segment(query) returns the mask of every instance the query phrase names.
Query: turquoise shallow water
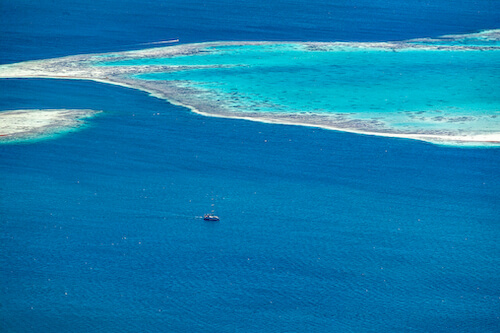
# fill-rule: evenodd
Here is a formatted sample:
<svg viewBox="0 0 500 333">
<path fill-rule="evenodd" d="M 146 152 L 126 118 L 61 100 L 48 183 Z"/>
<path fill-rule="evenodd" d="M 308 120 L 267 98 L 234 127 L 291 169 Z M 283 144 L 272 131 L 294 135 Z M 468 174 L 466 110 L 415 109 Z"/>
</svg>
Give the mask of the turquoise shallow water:
<svg viewBox="0 0 500 333">
<path fill-rule="evenodd" d="M 195 88 L 203 93 L 200 98 L 215 101 L 235 112 L 257 112 L 292 114 L 312 113 L 316 114 L 341 116 L 350 121 L 363 120 L 373 129 L 412 132 L 426 131 L 433 133 L 452 131 L 470 133 L 494 133 L 500 130 L 500 103 L 498 88 L 500 80 L 499 50 L 484 48 L 463 50 L 459 48 L 430 49 L 416 48 L 359 47 L 330 44 L 309 47 L 303 44 L 267 44 L 263 45 L 230 45 L 202 48 L 201 52 L 190 55 L 164 58 L 147 58 L 123 60 L 101 64 L 107 66 L 182 66 L 177 72 L 159 72 L 136 75 L 137 79 L 173 82 L 177 86 Z"/>
<path fill-rule="evenodd" d="M 266 122 L 306 125 L 359 133 L 410 138 L 445 144 L 492 146 L 500 146 L 500 69 L 498 40 L 500 34 L 497 29 L 474 34 L 395 42 L 361 43 L 221 42 L 188 44 L 126 52 L 82 55 L 0 66 L 0 77 L 10 78 L 27 77 L 54 77 L 97 80 L 139 89 L 206 115 L 249 119 Z"/>
</svg>

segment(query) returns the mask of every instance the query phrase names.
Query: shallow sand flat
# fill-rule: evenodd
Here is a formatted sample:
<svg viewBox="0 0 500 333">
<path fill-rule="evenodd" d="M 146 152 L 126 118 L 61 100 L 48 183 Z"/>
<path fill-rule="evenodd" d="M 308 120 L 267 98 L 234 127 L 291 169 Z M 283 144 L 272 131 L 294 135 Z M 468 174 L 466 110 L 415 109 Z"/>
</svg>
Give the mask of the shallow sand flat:
<svg viewBox="0 0 500 333">
<path fill-rule="evenodd" d="M 44 136 L 72 130 L 76 128 L 81 127 L 84 123 L 82 119 L 90 117 L 100 112 L 99 111 L 84 109 L 47 109 L 43 110 L 37 109 L 30 109 L 26 110 L 20 110 L 4 111 L 0 112 L 0 142 L 20 141 L 38 139 Z"/>
</svg>

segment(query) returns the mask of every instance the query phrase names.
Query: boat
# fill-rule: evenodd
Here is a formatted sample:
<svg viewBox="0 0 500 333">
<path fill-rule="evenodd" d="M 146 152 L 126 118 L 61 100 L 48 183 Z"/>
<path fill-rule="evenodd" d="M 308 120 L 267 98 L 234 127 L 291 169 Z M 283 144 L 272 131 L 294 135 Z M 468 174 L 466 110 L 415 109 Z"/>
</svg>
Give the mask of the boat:
<svg viewBox="0 0 500 333">
<path fill-rule="evenodd" d="M 219 217 L 212 214 L 205 214 L 203 219 L 206 221 L 219 221 Z"/>
</svg>

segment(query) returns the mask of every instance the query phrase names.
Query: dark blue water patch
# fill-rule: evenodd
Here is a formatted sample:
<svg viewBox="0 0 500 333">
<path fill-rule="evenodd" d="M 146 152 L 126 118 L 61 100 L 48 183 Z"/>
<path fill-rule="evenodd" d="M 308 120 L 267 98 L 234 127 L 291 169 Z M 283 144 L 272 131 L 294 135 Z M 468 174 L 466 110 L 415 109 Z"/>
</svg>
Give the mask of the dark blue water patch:
<svg viewBox="0 0 500 333">
<path fill-rule="evenodd" d="M 357 1 L 342 1 L 333 3 L 325 0 L 301 1 L 235 1 L 222 0 L 200 1 L 139 1 L 135 0 L 99 2 L 98 5 L 79 0 L 65 1 L 31 1 L 3 1 L 0 5 L 0 49 L 0 63 L 6 63 L 76 54 L 126 50 L 145 47 L 137 44 L 179 38 L 182 43 L 224 40 L 351 41 L 377 41 L 398 40 L 421 37 L 435 37 L 443 34 L 472 32 L 482 29 L 498 28 L 500 9 L 498 2 L 489 0 L 462 0 L 458 6 L 450 6 L 449 1 L 442 0 L 403 2 L 397 0 Z"/>
<path fill-rule="evenodd" d="M 99 110 L 107 109 L 118 110 L 115 106 L 128 95 L 129 89 L 118 89 L 107 84 L 101 84 L 94 82 L 79 80 L 35 79 L 0 79 L 0 87 L 2 98 L 0 101 L 0 110 L 31 109 L 62 109 L 79 108 Z"/>
<path fill-rule="evenodd" d="M 89 108 L 103 110 L 108 113 L 91 121 L 91 127 L 64 137 L 35 144 L 0 146 L 0 245 L 1 319 L 3 330 L 84 331 L 311 331 L 441 331 L 478 329 L 493 332 L 498 326 L 498 252 L 499 150 L 446 148 L 415 141 L 365 136 L 308 128 L 204 117 L 130 89 L 79 81 L 3 80 L 0 101 L 15 108 Z M 199 216 L 213 209 L 222 218 L 220 223 L 205 223 Z"/>
</svg>

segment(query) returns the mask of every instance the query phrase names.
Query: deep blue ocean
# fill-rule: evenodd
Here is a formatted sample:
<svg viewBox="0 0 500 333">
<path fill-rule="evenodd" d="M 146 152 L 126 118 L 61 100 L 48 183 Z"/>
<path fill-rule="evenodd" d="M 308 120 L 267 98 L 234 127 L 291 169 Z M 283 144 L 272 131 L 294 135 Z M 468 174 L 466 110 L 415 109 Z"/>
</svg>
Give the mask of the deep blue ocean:
<svg viewBox="0 0 500 333">
<path fill-rule="evenodd" d="M 206 117 L 135 90 L 93 82 L 69 80 L 0 79 L 0 110 L 77 108 L 102 110 L 85 128 L 42 141 L 0 145 L 0 332 L 498 332 L 500 328 L 500 149 L 446 147 L 412 140 L 367 136 L 311 128 Z M 138 1 L 27 1 L 0 1 L 0 64 L 83 53 L 106 52 L 145 48 L 144 43 L 179 38 L 181 43 L 224 40 L 381 41 L 437 36 L 499 28 L 500 4 L 497 0 L 355 1 Z M 221 222 L 204 222 L 200 216 L 214 210 Z"/>
</svg>

